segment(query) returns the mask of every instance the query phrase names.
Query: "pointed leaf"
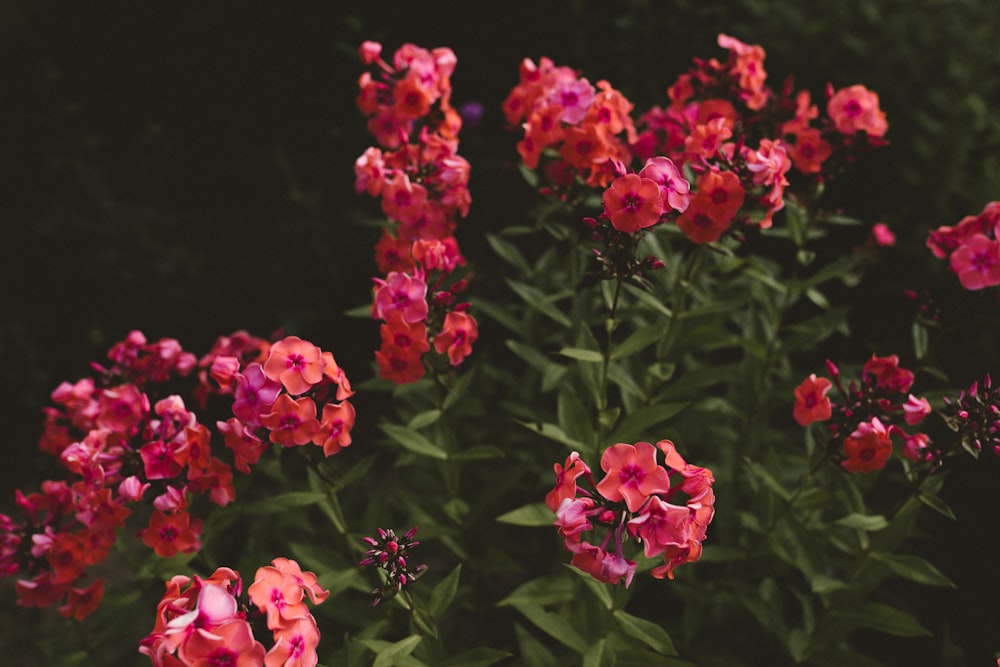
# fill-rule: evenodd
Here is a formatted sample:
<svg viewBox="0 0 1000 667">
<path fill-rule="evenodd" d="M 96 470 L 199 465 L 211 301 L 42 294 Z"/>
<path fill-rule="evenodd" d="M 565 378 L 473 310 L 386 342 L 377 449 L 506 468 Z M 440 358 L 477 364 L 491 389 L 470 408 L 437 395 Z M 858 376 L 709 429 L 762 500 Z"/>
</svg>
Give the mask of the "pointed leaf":
<svg viewBox="0 0 1000 667">
<path fill-rule="evenodd" d="M 514 605 L 531 623 L 556 640 L 578 653 L 582 653 L 587 644 L 570 621 L 559 615 L 545 611 L 541 606 L 526 604 Z"/>
<path fill-rule="evenodd" d="M 328 494 L 321 492 L 288 492 L 257 501 L 247 506 L 244 510 L 250 514 L 275 514 L 291 508 L 300 507 L 316 504 L 325 499 Z"/>
<path fill-rule="evenodd" d="M 435 587 L 431 593 L 428 609 L 433 616 L 439 617 L 445 612 L 452 601 L 457 591 L 461 570 L 461 562 L 440 582 Z"/>
<path fill-rule="evenodd" d="M 870 552 L 870 557 L 875 560 L 886 565 L 895 575 L 930 586 L 957 587 L 954 583 L 929 562 L 915 555 L 901 555 L 878 552 Z"/>
<path fill-rule="evenodd" d="M 411 452 L 434 458 L 443 460 L 448 458 L 447 453 L 443 450 L 432 443 L 423 435 L 406 427 L 394 424 L 383 424 L 379 427 L 395 441 Z"/>
<path fill-rule="evenodd" d="M 665 630 L 660 626 L 648 620 L 629 614 L 622 610 L 616 610 L 613 615 L 626 634 L 642 642 L 660 654 L 673 656 L 678 655 L 671 639 Z"/>
<path fill-rule="evenodd" d="M 601 353 L 593 350 L 571 347 L 564 347 L 559 350 L 560 355 L 582 361 L 594 363 L 602 363 L 604 359 Z"/>
<path fill-rule="evenodd" d="M 533 527 L 542 526 L 552 526 L 555 520 L 555 515 L 548 507 L 545 503 L 532 503 L 506 513 L 496 518 L 498 522 L 522 526 L 529 526 Z"/>
<path fill-rule="evenodd" d="M 611 355 L 612 360 L 622 359 L 638 352 L 658 341 L 663 335 L 665 331 L 665 325 L 661 323 L 655 323 L 639 329 L 635 331 L 619 345 L 614 348 Z"/>
<path fill-rule="evenodd" d="M 839 616 L 851 621 L 860 626 L 869 627 L 885 633 L 904 637 L 929 636 L 933 634 L 925 628 L 911 615 L 896 608 L 878 603 L 866 603 L 849 610 L 839 610 L 834 612 Z"/>
</svg>

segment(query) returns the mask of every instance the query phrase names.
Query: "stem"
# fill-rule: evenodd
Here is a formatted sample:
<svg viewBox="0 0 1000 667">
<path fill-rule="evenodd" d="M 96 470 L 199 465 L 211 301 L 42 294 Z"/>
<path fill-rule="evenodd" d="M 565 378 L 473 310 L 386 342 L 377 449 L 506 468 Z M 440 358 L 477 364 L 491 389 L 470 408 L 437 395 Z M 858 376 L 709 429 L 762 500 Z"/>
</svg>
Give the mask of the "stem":
<svg viewBox="0 0 1000 667">
<path fill-rule="evenodd" d="M 608 378 L 613 341 L 613 332 L 616 327 L 616 315 L 621 292 L 622 279 L 619 275 L 616 280 L 615 290 L 609 315 L 605 327 L 607 336 L 605 350 L 603 356 L 603 364 L 601 380 L 601 392 L 599 410 L 606 410 L 608 401 L 607 394 Z"/>
</svg>

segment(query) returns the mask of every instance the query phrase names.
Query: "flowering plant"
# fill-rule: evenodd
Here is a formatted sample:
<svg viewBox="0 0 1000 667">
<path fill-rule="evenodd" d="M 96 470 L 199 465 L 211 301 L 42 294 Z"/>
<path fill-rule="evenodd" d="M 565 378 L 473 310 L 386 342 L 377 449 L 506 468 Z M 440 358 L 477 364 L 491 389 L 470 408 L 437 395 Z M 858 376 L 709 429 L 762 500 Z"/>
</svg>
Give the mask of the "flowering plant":
<svg viewBox="0 0 1000 667">
<path fill-rule="evenodd" d="M 38 447 L 55 461 L 59 475 L 15 496 L 15 510 L 0 515 L 0 572 L 14 582 L 11 600 L 22 608 L 53 608 L 79 630 L 81 649 L 93 662 L 135 659 L 156 665 L 560 665 L 879 664 L 878 633 L 913 642 L 948 629 L 907 585 L 946 589 L 955 585 L 918 539 L 937 521 L 956 519 L 941 490 L 951 466 L 1000 453 L 1000 395 L 988 375 L 959 391 L 933 357 L 948 318 L 930 293 L 914 292 L 913 346 L 884 352 L 849 336 L 851 292 L 894 248 L 896 236 L 886 223 L 867 224 L 843 214 L 836 187 L 856 166 L 897 140 L 879 94 L 860 83 L 829 83 L 823 90 L 769 85 L 765 47 L 719 33 L 715 52 L 663 83 L 664 98 L 644 110 L 613 83 L 543 57 L 513 63 L 496 130 L 507 131 L 508 161 L 530 191 L 532 210 L 497 229 L 477 230 L 470 182 L 477 165 L 459 154 L 460 139 L 481 114 L 451 102 L 460 52 L 405 43 L 388 56 L 375 40 L 356 46 L 358 123 L 375 141 L 353 162 L 355 205 L 372 229 L 371 292 L 356 294 L 349 314 L 372 324 L 365 358 L 340 357 L 299 335 L 256 336 L 242 330 L 218 338 L 200 358 L 173 340 L 131 332 L 84 378 L 55 387 Z M 963 291 L 979 294 L 1000 283 L 1000 209 L 994 201 L 979 214 L 931 232 L 925 244 L 957 274 Z M 127 606 L 138 620 L 112 637 L 94 630 Z M 334 349 L 345 342 L 333 331 L 315 339 Z M 244 595 L 241 575 L 258 568 Z"/>
</svg>

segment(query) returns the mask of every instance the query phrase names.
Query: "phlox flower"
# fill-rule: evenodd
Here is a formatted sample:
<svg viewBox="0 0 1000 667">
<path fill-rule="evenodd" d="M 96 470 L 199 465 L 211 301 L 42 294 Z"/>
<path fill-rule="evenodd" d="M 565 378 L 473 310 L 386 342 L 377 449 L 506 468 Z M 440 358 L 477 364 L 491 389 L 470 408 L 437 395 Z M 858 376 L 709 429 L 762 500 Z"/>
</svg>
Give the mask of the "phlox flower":
<svg viewBox="0 0 1000 667">
<path fill-rule="evenodd" d="M 642 512 L 628 522 L 629 533 L 641 539 L 646 557 L 653 558 L 663 553 L 668 546 L 686 546 L 690 536 L 692 510 L 685 506 L 673 505 L 662 500 L 657 496 L 652 496 Z"/>
<path fill-rule="evenodd" d="M 264 566 L 257 569 L 254 582 L 247 590 L 250 601 L 266 614 L 268 628 L 274 630 L 288 625 L 290 621 L 303 618 L 309 615 L 308 609 L 303 600 L 303 590 L 296 579 L 283 573 L 274 566 Z"/>
<path fill-rule="evenodd" d="M 902 456 L 913 462 L 921 462 L 927 460 L 932 453 L 929 447 L 930 443 L 930 437 L 923 433 L 918 433 L 914 434 L 906 434 L 901 451 Z"/>
<path fill-rule="evenodd" d="M 224 437 L 224 444 L 233 452 L 235 468 L 245 474 L 250 474 L 250 466 L 257 463 L 264 447 L 263 442 L 240 420 L 236 418 L 231 418 L 225 422 L 219 421 L 215 424 Z"/>
<path fill-rule="evenodd" d="M 234 619 L 209 631 L 194 632 L 178 651 L 178 657 L 187 664 L 197 667 L 213 667 L 225 665 L 227 667 L 258 667 L 266 659 L 264 646 L 258 641 L 254 639 L 251 627 L 244 619 Z"/>
<path fill-rule="evenodd" d="M 151 516 L 149 525 L 139 533 L 145 544 L 154 550 L 157 555 L 163 558 L 170 558 L 179 553 L 191 553 L 201 548 L 199 537 L 201 530 L 201 519 L 192 519 L 186 511 L 178 511 L 167 514 L 161 511 L 154 511 Z"/>
<path fill-rule="evenodd" d="M 879 98 L 877 94 L 868 90 L 864 85 L 855 85 L 839 90 L 828 100 L 827 113 L 833 121 L 837 130 L 846 135 L 852 135 L 859 131 L 864 132 L 867 136 L 880 138 L 885 134 L 888 128 L 884 112 L 879 107 Z"/>
<path fill-rule="evenodd" d="M 730 225 L 731 220 L 725 219 L 719 220 L 707 196 L 696 196 L 690 199 L 689 205 L 676 222 L 679 228 L 692 242 L 700 244 L 714 242 L 720 239 Z"/>
<path fill-rule="evenodd" d="M 425 375 L 426 369 L 419 354 L 415 356 L 405 348 L 388 345 L 375 352 L 375 358 L 380 377 L 398 384 L 407 384 L 417 381 Z"/>
<path fill-rule="evenodd" d="M 581 475 L 591 475 L 590 467 L 580 458 L 579 453 L 574 451 L 567 458 L 564 464 L 554 463 L 554 470 L 556 474 L 556 486 L 546 494 L 545 503 L 551 510 L 556 511 L 566 499 L 576 498 L 577 492 L 577 485 L 576 481 Z"/>
<path fill-rule="evenodd" d="M 601 467 L 607 474 L 597 485 L 596 489 L 605 498 L 613 502 L 624 501 L 629 511 L 634 513 L 653 493 L 666 493 L 671 489 L 667 470 L 656 463 L 656 448 L 648 442 L 640 442 L 635 445 L 619 443 L 607 448 L 601 458 Z"/>
<path fill-rule="evenodd" d="M 81 621 L 95 610 L 104 597 L 105 588 L 103 579 L 98 579 L 85 588 L 73 587 L 67 592 L 65 604 L 59 607 L 57 611 L 64 617 Z"/>
<path fill-rule="evenodd" d="M 235 381 L 236 385 L 232 410 L 236 418 L 247 426 L 258 426 L 260 422 L 260 415 L 269 412 L 282 388 L 282 384 L 276 380 L 268 377 L 259 363 L 252 363 L 245 368 L 242 373 L 236 375 Z"/>
<path fill-rule="evenodd" d="M 620 553 L 612 553 L 600 547 L 583 542 L 575 553 L 570 564 L 587 573 L 599 581 L 616 585 L 624 576 L 626 587 L 630 586 L 638 563 L 627 559 Z"/>
<path fill-rule="evenodd" d="M 662 201 L 677 211 L 682 212 L 688 207 L 690 185 L 673 162 L 668 158 L 660 156 L 648 159 L 638 175 L 642 178 L 652 179 L 659 187 Z"/>
<path fill-rule="evenodd" d="M 285 447 L 301 445 L 309 443 L 319 430 L 319 423 L 316 418 L 317 411 L 315 402 L 307 396 L 295 400 L 287 394 L 281 394 L 275 402 L 271 412 L 261 416 L 261 424 L 270 430 L 269 440 Z"/>
<path fill-rule="evenodd" d="M 562 500 L 556 511 L 556 520 L 554 525 L 558 528 L 558 533 L 567 539 L 584 531 L 594 529 L 589 519 L 596 502 L 591 498 L 574 498 L 568 497 Z"/>
<path fill-rule="evenodd" d="M 963 242 L 950 256 L 950 266 L 958 275 L 963 287 L 968 290 L 978 290 L 1000 284 L 1000 240 L 992 240 L 980 233 L 975 233 Z"/>
<path fill-rule="evenodd" d="M 332 456 L 351 444 L 352 440 L 350 433 L 355 421 L 355 408 L 347 401 L 340 403 L 328 403 L 324 406 L 319 428 L 313 439 L 313 443 L 322 447 L 326 456 Z"/>
<path fill-rule="evenodd" d="M 338 386 L 335 395 L 337 401 L 342 401 L 354 395 L 355 393 L 352 388 L 349 380 L 343 370 L 337 363 L 332 353 L 324 351 L 322 354 L 322 358 L 324 365 L 324 376 Z"/>
<path fill-rule="evenodd" d="M 389 219 L 404 223 L 415 223 L 421 216 L 428 201 L 428 191 L 421 183 L 413 183 L 405 173 L 397 173 L 395 177 L 383 185 L 382 192 L 382 211 Z"/>
<path fill-rule="evenodd" d="M 302 618 L 296 619 L 274 631 L 275 643 L 264 657 L 264 667 L 312 667 L 318 663 L 318 657 L 316 651 L 320 638 L 320 634 L 315 620 L 310 614 Z"/>
<path fill-rule="evenodd" d="M 904 413 L 904 420 L 909 425 L 914 425 L 920 423 L 925 417 L 931 413 L 931 407 L 926 398 L 919 398 L 910 394 L 906 402 L 902 406 Z"/>
<path fill-rule="evenodd" d="M 794 140 L 788 147 L 788 154 L 794 166 L 804 174 L 818 174 L 822 169 L 822 164 L 834 153 L 831 145 L 823 139 L 820 130 L 813 128 L 801 128 L 792 133 Z"/>
<path fill-rule="evenodd" d="M 609 188 L 605 190 L 602 196 L 605 213 L 609 218 L 613 227 L 620 231 L 628 233 L 636 232 L 657 223 L 664 211 L 659 185 L 654 180 L 630 173 L 615 179 Z"/>
<path fill-rule="evenodd" d="M 434 348 L 440 354 L 447 353 L 449 361 L 452 366 L 458 366 L 472 351 L 472 345 L 478 338 L 478 326 L 476 320 L 470 315 L 463 311 L 451 311 L 445 317 L 441 332 L 434 339 Z"/>
<path fill-rule="evenodd" d="M 879 222 L 872 225 L 871 235 L 876 245 L 883 247 L 893 246 L 896 241 L 896 236 L 888 226 L 884 222 Z"/>
<path fill-rule="evenodd" d="M 560 107 L 562 111 L 560 120 L 569 125 L 577 125 L 582 121 L 595 97 L 595 89 L 586 78 L 576 80 L 561 80 L 557 82 L 546 99 L 551 105 Z"/>
<path fill-rule="evenodd" d="M 97 426 L 119 433 L 126 434 L 139 425 L 145 415 L 149 410 L 149 399 L 133 384 L 125 384 L 110 389 L 106 389 L 100 392 L 99 401 L 99 412 L 97 416 Z"/>
<path fill-rule="evenodd" d="M 324 365 L 320 348 L 295 336 L 289 336 L 273 344 L 262 369 L 268 379 L 281 383 L 290 394 L 297 395 L 304 393 L 323 378 Z"/>
<path fill-rule="evenodd" d="M 725 118 L 719 117 L 702 124 L 696 125 L 686 139 L 684 144 L 685 152 L 693 156 L 699 156 L 705 158 L 710 158 L 716 155 L 723 143 L 732 137 L 732 130 L 728 126 Z"/>
<path fill-rule="evenodd" d="M 421 275 L 413 276 L 398 272 L 390 272 L 384 280 L 375 279 L 376 286 L 372 315 L 377 318 L 388 321 L 392 313 L 398 312 L 406 323 L 420 322 L 426 319 L 428 311 L 428 305 L 426 300 L 427 286 Z"/>
<path fill-rule="evenodd" d="M 832 417 L 832 403 L 827 395 L 833 384 L 826 378 L 818 378 L 815 374 L 811 374 L 794 390 L 795 404 L 793 411 L 793 417 L 803 427 L 815 421 L 826 421 Z"/>
<path fill-rule="evenodd" d="M 892 447 L 889 431 L 875 416 L 870 422 L 862 422 L 853 433 L 844 440 L 843 447 L 846 458 L 841 464 L 846 471 L 853 472 L 869 472 L 883 468 L 891 455 Z"/>
<path fill-rule="evenodd" d="M 877 387 L 894 392 L 908 392 L 914 381 L 914 373 L 898 366 L 899 359 L 897 355 L 891 355 L 887 357 L 877 357 L 873 355 L 871 359 L 866 361 L 862 370 L 862 379 L 872 378 Z"/>
</svg>

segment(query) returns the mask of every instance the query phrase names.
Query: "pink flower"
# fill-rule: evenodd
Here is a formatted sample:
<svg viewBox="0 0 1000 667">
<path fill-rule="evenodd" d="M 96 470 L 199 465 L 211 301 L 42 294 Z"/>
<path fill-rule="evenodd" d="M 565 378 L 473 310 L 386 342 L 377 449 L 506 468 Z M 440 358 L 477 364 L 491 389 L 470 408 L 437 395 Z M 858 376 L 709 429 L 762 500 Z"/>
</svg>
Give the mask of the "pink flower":
<svg viewBox="0 0 1000 667">
<path fill-rule="evenodd" d="M 320 634 L 315 620 L 310 614 L 303 618 L 297 619 L 274 631 L 275 642 L 264 658 L 264 667 L 314 667 L 318 662 L 318 657 L 316 651 L 320 638 Z"/>
<path fill-rule="evenodd" d="M 888 391 L 908 392 L 914 381 L 914 376 L 912 372 L 898 366 L 898 355 L 892 355 L 884 358 L 880 358 L 873 355 L 864 365 L 862 371 L 862 378 L 866 379 L 870 376 L 874 378 L 877 386 Z"/>
<path fill-rule="evenodd" d="M 605 212 L 610 219 L 613 227 L 620 231 L 629 233 L 638 231 L 657 223 L 664 211 L 663 204 L 660 194 L 660 188 L 656 181 L 633 174 L 627 174 L 614 180 L 602 196 Z"/>
<path fill-rule="evenodd" d="M 574 451 L 567 458 L 564 464 L 554 463 L 554 470 L 556 474 L 556 485 L 545 497 L 546 505 L 555 512 L 565 500 L 575 498 L 577 493 L 576 479 L 582 475 L 591 475 L 590 469 L 580 457 L 578 453 Z"/>
<path fill-rule="evenodd" d="M 310 397 L 303 397 L 297 400 L 292 398 L 287 394 L 281 394 L 275 402 L 272 412 L 262 415 L 261 424 L 270 430 L 270 441 L 288 447 L 305 444 L 311 441 L 319 430 L 320 426 L 316 418 L 316 404 Z"/>
<path fill-rule="evenodd" d="M 295 336 L 289 336 L 271 346 L 268 357 L 263 366 L 263 372 L 271 381 L 279 381 L 291 395 L 302 394 L 320 381 L 323 377 L 324 365 L 320 348 Z"/>
<path fill-rule="evenodd" d="M 236 385 L 232 410 L 237 419 L 248 426 L 259 426 L 261 414 L 269 412 L 281 390 L 282 384 L 267 377 L 260 363 L 254 363 L 247 366 L 241 374 L 237 374 L 235 379 Z"/>
<path fill-rule="evenodd" d="M 814 421 L 826 421 L 832 417 L 832 407 L 831 402 L 827 395 L 832 386 L 831 382 L 825 378 L 817 378 L 816 374 L 811 374 L 794 391 L 796 401 L 793 413 L 794 418 L 801 426 L 805 426 Z"/>
<path fill-rule="evenodd" d="M 458 366 L 472 351 L 472 345 L 478 338 L 478 326 L 476 320 L 470 315 L 463 311 L 452 311 L 446 315 L 441 332 L 434 339 L 434 348 L 440 354 L 447 353 L 451 366 Z"/>
<path fill-rule="evenodd" d="M 896 241 L 895 235 L 888 226 L 884 222 L 879 222 L 874 224 L 871 231 L 872 237 L 876 244 L 883 247 L 893 246 Z"/>
<path fill-rule="evenodd" d="M 399 312 L 404 321 L 411 324 L 425 320 L 428 313 L 428 305 L 426 301 L 427 285 L 421 277 L 398 272 L 390 272 L 384 280 L 376 279 L 376 288 L 373 306 L 373 317 L 388 321 L 392 313 Z"/>
<path fill-rule="evenodd" d="M 556 83 L 548 97 L 548 103 L 562 108 L 561 121 L 571 125 L 577 125 L 582 121 L 589 107 L 595 96 L 595 91 L 592 85 L 586 79 L 572 80 L 563 79 Z"/>
<path fill-rule="evenodd" d="M 931 453 L 929 447 L 930 437 L 923 433 L 918 433 L 905 436 L 904 443 L 901 452 L 902 456 L 913 462 L 918 462 L 925 461 Z"/>
<path fill-rule="evenodd" d="M 626 588 L 630 585 L 635 572 L 637 563 L 624 558 L 623 555 L 609 552 L 599 547 L 583 542 L 578 551 L 574 553 L 571 564 L 581 570 L 590 574 L 598 581 L 615 584 L 624 576 Z"/>
<path fill-rule="evenodd" d="M 590 512 L 595 506 L 594 500 L 590 498 L 565 498 L 556 510 L 557 519 L 554 525 L 558 528 L 558 532 L 564 537 L 569 537 L 594 528 L 589 520 Z"/>
<path fill-rule="evenodd" d="M 892 452 L 892 446 L 889 432 L 883 424 L 876 418 L 872 418 L 870 422 L 862 422 L 852 434 L 845 439 L 843 444 L 844 452 L 847 457 L 841 464 L 844 469 L 850 472 L 869 472 L 883 468 L 886 464 Z"/>
<path fill-rule="evenodd" d="M 635 445 L 619 443 L 611 446 L 602 454 L 601 467 L 607 474 L 597 485 L 597 491 L 608 500 L 615 502 L 624 500 L 630 512 L 635 512 L 653 493 L 666 493 L 671 489 L 667 470 L 656 463 L 656 448 L 648 442 L 640 442 Z"/>
<path fill-rule="evenodd" d="M 931 413 L 931 407 L 927 399 L 915 397 L 914 395 L 910 394 L 907 401 L 902 407 L 904 411 L 904 419 L 908 425 L 914 425 L 921 422 L 925 417 Z"/>
<path fill-rule="evenodd" d="M 968 290 L 977 290 L 1000 284 L 1000 240 L 991 240 L 983 234 L 975 233 L 965 240 L 950 256 L 950 266 L 958 275 L 963 287 Z"/>
<path fill-rule="evenodd" d="M 249 600 L 267 615 L 267 627 L 273 630 L 287 625 L 292 621 L 309 616 L 308 608 L 303 601 L 303 589 L 294 577 L 289 576 L 272 566 L 264 566 L 257 569 L 254 582 L 248 589 Z"/>
<path fill-rule="evenodd" d="M 838 131 L 846 135 L 852 135 L 859 131 L 865 132 L 869 137 L 882 137 L 886 132 L 888 128 L 884 113 L 879 107 L 879 99 L 877 94 L 859 84 L 838 90 L 830 99 L 827 106 L 827 113 L 833 121 Z"/>
<path fill-rule="evenodd" d="M 688 207 L 690 185 L 687 180 L 683 178 L 680 171 L 670 159 L 665 157 L 655 157 L 647 160 L 644 166 L 638 175 L 642 178 L 648 178 L 657 183 L 660 189 L 661 199 L 676 211 L 682 212 Z"/>
<path fill-rule="evenodd" d="M 325 456 L 332 456 L 351 444 L 352 440 L 350 433 L 355 421 L 355 408 L 347 401 L 340 403 L 329 403 L 324 406 L 320 423 L 319 429 L 313 438 L 313 443 L 323 447 Z"/>
<path fill-rule="evenodd" d="M 629 521 L 629 532 L 642 540 L 646 558 L 652 558 L 663 553 L 668 546 L 686 546 L 690 538 L 692 510 L 687 507 L 674 505 L 663 501 L 657 496 L 653 496 L 645 507 L 643 513 Z"/>
</svg>

